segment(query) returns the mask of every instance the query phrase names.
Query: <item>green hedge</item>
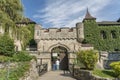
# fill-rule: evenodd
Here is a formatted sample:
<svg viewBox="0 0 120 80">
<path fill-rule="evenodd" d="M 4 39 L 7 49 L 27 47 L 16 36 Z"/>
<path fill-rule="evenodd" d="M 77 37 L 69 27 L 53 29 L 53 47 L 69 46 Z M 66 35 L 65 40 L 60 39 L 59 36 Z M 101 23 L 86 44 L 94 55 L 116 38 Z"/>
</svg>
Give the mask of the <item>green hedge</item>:
<svg viewBox="0 0 120 80">
<path fill-rule="evenodd" d="M 120 61 L 116 62 L 112 62 L 110 65 L 114 72 L 114 74 L 115 76 L 120 78 Z"/>
<path fill-rule="evenodd" d="M 26 52 L 23 51 L 22 53 L 21 51 L 13 55 L 13 59 L 12 57 L 11 61 L 15 61 L 19 62 L 24 61 L 22 62 L 26 61 L 30 61 L 33 57 L 34 56 L 31 56 Z"/>
<path fill-rule="evenodd" d="M 78 64 L 82 64 L 81 63 L 84 65 L 85 69 L 89 70 L 93 70 L 94 69 L 96 64 L 98 60 L 98 51 L 90 50 L 83 51 L 85 50 L 81 51 L 83 50 L 79 51 L 75 54 L 77 54 L 77 60 Z M 81 65 L 80 66 L 81 68 Z"/>
<path fill-rule="evenodd" d="M 12 57 L 4 56 L 0 56 L 0 62 L 9 62 L 7 61 L 16 62 L 20 62 L 29 61 L 33 59 L 37 60 L 36 59 L 36 57 L 34 56 L 29 55 L 29 53 L 22 51 L 15 53 Z"/>
<path fill-rule="evenodd" d="M 14 47 L 14 41 L 6 34 L 2 36 L 0 36 L 0 55 L 11 56 L 13 55 L 15 51 L 14 50 L 15 45 Z"/>
<path fill-rule="evenodd" d="M 89 43 L 94 45 L 92 46 L 96 47 L 94 48 L 96 49 L 104 51 L 109 51 L 120 50 L 120 42 L 119 44 L 120 38 L 120 26 L 115 25 L 113 26 L 98 26 L 98 25 L 95 20 L 87 20 L 84 22 L 84 26 L 85 40 L 83 42 Z M 106 32 L 107 39 L 106 37 L 106 39 L 102 39 L 101 35 L 100 34 L 100 33 L 102 30 Z M 112 30 L 116 31 L 116 38 L 112 38 L 111 36 L 111 32 Z"/>
<path fill-rule="evenodd" d="M 95 69 L 91 72 L 95 75 L 103 78 L 107 78 L 114 79 L 115 77 L 115 76 L 112 70 L 105 70 Z"/>
</svg>

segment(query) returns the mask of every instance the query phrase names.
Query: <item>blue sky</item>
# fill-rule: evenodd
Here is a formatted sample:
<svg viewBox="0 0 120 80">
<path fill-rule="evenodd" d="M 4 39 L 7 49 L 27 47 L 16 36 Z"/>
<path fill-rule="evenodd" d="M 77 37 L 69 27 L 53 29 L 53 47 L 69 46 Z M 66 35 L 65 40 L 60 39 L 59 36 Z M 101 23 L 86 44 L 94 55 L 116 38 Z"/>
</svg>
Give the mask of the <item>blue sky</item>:
<svg viewBox="0 0 120 80">
<path fill-rule="evenodd" d="M 78 22 L 82 22 L 83 19 L 85 15 L 87 7 L 89 8 L 89 13 L 90 11 L 91 15 L 97 18 L 97 21 L 116 21 L 120 16 L 120 1 L 118 0 L 22 0 L 22 3 L 24 7 L 24 15 L 34 21 L 41 25 L 45 28 L 54 27 L 75 27 L 75 24 Z"/>
</svg>

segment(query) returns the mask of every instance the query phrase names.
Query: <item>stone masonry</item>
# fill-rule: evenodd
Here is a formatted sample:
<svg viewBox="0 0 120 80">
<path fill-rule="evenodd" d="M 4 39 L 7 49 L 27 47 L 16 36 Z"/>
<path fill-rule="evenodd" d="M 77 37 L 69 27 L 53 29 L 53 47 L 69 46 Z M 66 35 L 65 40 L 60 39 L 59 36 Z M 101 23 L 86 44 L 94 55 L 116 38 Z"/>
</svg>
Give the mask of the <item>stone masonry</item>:
<svg viewBox="0 0 120 80">
<path fill-rule="evenodd" d="M 41 27 L 43 26 L 39 25 L 35 25 L 35 31 L 34 38 L 37 43 L 37 51 L 39 51 L 40 55 L 36 57 L 38 58 L 41 58 L 42 59 L 42 63 L 48 63 L 48 70 L 52 69 L 51 68 L 51 50 L 56 47 L 58 46 L 65 47 L 63 48 L 67 49 L 69 56 L 68 54 L 69 63 L 73 63 L 74 59 L 75 57 L 76 59 L 76 55 L 73 53 L 75 52 L 82 49 L 82 50 L 93 49 L 93 47 L 91 46 L 83 46 L 83 44 L 81 43 L 84 38 L 84 28 L 83 23 L 78 23 L 77 22 L 76 27 L 69 28 L 63 27 L 65 28 L 50 28 L 46 29 Z"/>
</svg>

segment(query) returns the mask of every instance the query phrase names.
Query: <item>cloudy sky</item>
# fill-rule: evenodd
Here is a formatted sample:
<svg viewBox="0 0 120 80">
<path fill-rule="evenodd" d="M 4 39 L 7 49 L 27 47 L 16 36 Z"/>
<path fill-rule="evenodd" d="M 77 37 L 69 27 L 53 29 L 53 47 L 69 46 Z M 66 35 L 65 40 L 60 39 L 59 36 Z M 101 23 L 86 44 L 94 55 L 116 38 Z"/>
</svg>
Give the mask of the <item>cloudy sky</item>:
<svg viewBox="0 0 120 80">
<path fill-rule="evenodd" d="M 54 27 L 74 27 L 77 22 L 81 22 L 83 19 L 85 15 L 87 8 L 88 8 L 91 15 L 97 18 L 97 21 L 116 21 L 120 16 L 120 1 L 118 0 L 22 0 L 22 3 L 24 7 L 24 15 L 29 18 L 41 25 L 45 28 Z"/>
</svg>

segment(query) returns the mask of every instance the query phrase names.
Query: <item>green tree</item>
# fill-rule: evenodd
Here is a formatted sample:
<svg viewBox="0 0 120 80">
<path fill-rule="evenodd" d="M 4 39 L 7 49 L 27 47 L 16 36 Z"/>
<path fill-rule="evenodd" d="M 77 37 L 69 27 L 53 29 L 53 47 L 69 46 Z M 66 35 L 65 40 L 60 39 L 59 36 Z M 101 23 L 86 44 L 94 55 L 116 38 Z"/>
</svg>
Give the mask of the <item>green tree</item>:
<svg viewBox="0 0 120 80">
<path fill-rule="evenodd" d="M 11 36 L 11 38 L 15 39 L 20 40 L 23 48 L 25 48 L 27 44 L 28 44 L 31 39 L 33 39 L 33 32 L 34 34 L 33 30 L 34 26 L 33 28 L 34 25 L 30 24 L 29 26 L 28 24 L 24 27 L 18 26 L 15 24 L 21 22 L 24 20 L 24 22 L 28 23 L 30 21 L 26 18 L 24 17 L 23 16 L 23 8 L 21 2 L 21 0 L 0 0 L 0 27 L 2 26 L 3 31 L 4 29 L 5 34 L 9 34 L 7 35 Z"/>
<path fill-rule="evenodd" d="M 9 36 L 5 35 L 3 36 L 1 36 L 0 39 L 0 55 L 11 56 L 13 55 L 15 51 L 14 50 L 14 42 L 13 41 Z"/>
<path fill-rule="evenodd" d="M 98 60 L 98 52 L 93 50 L 82 50 L 77 52 L 77 57 L 78 63 L 82 63 L 85 67 L 86 69 L 90 70 L 94 69 L 95 66 Z"/>
<path fill-rule="evenodd" d="M 0 0 L 0 25 L 2 25 L 2 28 L 3 26 L 5 32 L 9 33 L 9 30 L 13 30 L 14 32 L 15 28 L 15 23 L 21 20 L 22 18 L 22 14 L 23 10 L 20 0 Z"/>
<path fill-rule="evenodd" d="M 120 61 L 116 62 L 112 62 L 110 65 L 114 72 L 115 76 L 120 78 Z"/>
</svg>

